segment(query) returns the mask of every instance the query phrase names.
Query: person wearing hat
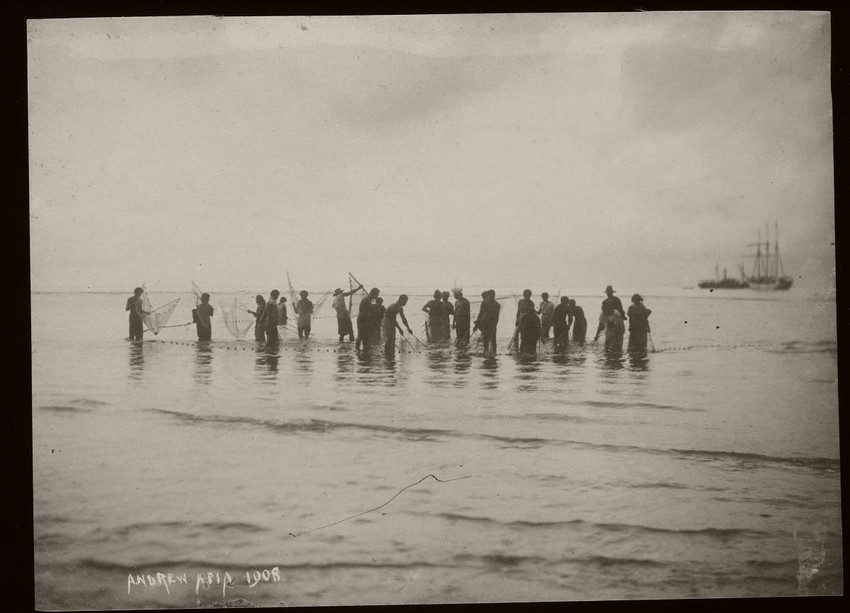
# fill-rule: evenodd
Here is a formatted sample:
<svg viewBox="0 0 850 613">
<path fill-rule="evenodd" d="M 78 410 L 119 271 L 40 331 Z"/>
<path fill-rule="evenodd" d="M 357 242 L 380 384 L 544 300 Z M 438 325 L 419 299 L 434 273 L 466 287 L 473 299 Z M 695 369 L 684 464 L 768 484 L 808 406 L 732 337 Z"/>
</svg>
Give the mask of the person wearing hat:
<svg viewBox="0 0 850 613">
<path fill-rule="evenodd" d="M 622 320 L 627 320 L 626 314 L 623 308 L 621 300 L 617 297 L 613 295 L 615 292 L 610 284 L 608 285 L 605 290 L 607 297 L 603 302 L 603 306 L 607 303 L 611 305 L 614 310 L 618 311 Z"/>
<path fill-rule="evenodd" d="M 459 346 L 468 342 L 470 337 L 470 330 L 471 310 L 469 300 L 464 297 L 462 288 L 453 288 L 452 291 L 455 297 L 454 312 L 453 328 L 456 332 L 456 344 Z"/>
<path fill-rule="evenodd" d="M 336 288 L 333 293 L 333 308 L 335 309 L 338 322 L 339 343 L 343 343 L 346 335 L 349 335 L 349 342 L 354 342 L 354 338 L 353 327 L 349 311 L 346 305 L 345 298 L 353 294 L 363 288 L 362 284 L 356 288 L 348 292 L 343 292 L 342 288 Z"/>
<path fill-rule="evenodd" d="M 299 295 L 301 296 L 294 308 L 295 311 L 298 316 L 298 322 L 297 327 L 299 339 L 309 339 L 309 335 L 311 330 L 311 316 L 313 312 L 313 303 L 307 298 L 308 294 L 307 290 L 302 290 Z"/>
<path fill-rule="evenodd" d="M 624 331 L 624 326 L 619 311 L 610 303 L 606 301 L 602 306 L 602 312 L 599 319 L 599 324 L 593 341 L 596 342 L 603 331 L 605 332 L 605 340 L 604 347 L 606 352 L 622 352 L 622 348 Z"/>
<path fill-rule="evenodd" d="M 638 294 L 634 294 L 631 300 L 632 304 L 628 307 L 629 323 L 629 334 L 628 351 L 638 353 L 645 352 L 647 348 L 647 337 L 650 331 L 650 327 L 648 318 L 652 311 L 644 306 L 642 297 Z"/>
</svg>

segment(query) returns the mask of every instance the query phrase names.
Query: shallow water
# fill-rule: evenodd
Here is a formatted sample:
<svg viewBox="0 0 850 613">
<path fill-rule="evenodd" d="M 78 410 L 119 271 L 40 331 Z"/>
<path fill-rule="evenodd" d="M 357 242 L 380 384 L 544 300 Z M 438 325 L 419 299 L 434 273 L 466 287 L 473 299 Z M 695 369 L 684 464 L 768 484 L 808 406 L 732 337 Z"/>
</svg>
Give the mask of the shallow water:
<svg viewBox="0 0 850 613">
<path fill-rule="evenodd" d="M 643 356 L 605 356 L 598 347 L 572 347 L 566 356 L 518 357 L 506 354 L 515 306 L 508 300 L 499 330 L 499 355 L 483 356 L 473 340 L 471 351 L 406 344 L 393 356 L 356 354 L 348 343 L 338 345 L 329 303 L 313 325 L 314 338 L 305 344 L 289 333 L 277 351 L 229 337 L 217 313 L 212 344 L 195 343 L 191 326 L 169 328 L 139 344 L 125 342 L 124 294 L 33 294 L 33 453 L 36 607 L 49 608 L 191 607 L 240 597 L 261 605 L 308 605 L 815 595 L 840 594 L 843 582 L 834 304 L 798 295 L 683 291 L 648 296 L 656 352 Z M 414 296 L 407 312 L 416 335 L 424 341 L 422 297 Z M 591 339 L 600 297 L 577 297 L 588 315 Z M 192 297 L 186 295 L 170 324 L 187 322 Z M 136 580 L 162 573 L 165 584 L 143 585 Z M 228 572 L 234 583 L 223 588 L 214 573 Z M 56 302 L 70 318 L 55 319 Z M 198 585 L 199 573 L 214 585 Z"/>
</svg>

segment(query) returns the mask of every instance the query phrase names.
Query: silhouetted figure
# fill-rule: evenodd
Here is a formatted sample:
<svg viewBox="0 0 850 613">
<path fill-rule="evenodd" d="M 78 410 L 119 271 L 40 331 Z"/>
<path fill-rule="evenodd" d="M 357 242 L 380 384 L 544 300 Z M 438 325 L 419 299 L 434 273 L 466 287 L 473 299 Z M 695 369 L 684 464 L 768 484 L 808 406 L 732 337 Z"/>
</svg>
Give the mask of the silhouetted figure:
<svg viewBox="0 0 850 613">
<path fill-rule="evenodd" d="M 139 341 L 143 340 L 144 326 L 142 316 L 149 313 L 143 309 L 143 301 L 142 296 L 144 289 L 138 286 L 134 290 L 134 295 L 127 299 L 125 311 L 129 311 L 129 336 L 128 340 L 135 341 Z"/>
<path fill-rule="evenodd" d="M 638 294 L 634 294 L 631 300 L 632 304 L 628 307 L 629 325 L 629 333 L 628 352 L 645 352 L 647 348 L 647 338 L 650 328 L 648 318 L 652 311 L 644 306 L 642 297 Z"/>
<path fill-rule="evenodd" d="M 374 319 L 374 313 L 373 309 L 375 300 L 381 291 L 377 288 L 372 288 L 367 296 L 362 299 L 359 306 L 357 320 L 357 335 L 355 347 L 358 351 L 362 345 L 364 349 L 369 349 L 370 345 L 370 336 L 369 331 Z"/>
</svg>

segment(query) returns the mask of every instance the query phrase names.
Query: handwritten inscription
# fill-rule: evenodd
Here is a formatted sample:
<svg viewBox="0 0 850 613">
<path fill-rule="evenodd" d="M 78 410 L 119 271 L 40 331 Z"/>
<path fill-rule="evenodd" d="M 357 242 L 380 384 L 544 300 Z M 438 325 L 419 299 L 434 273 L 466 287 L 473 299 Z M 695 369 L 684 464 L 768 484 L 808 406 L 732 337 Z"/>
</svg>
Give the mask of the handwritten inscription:
<svg viewBox="0 0 850 613">
<path fill-rule="evenodd" d="M 127 582 L 127 593 L 130 594 L 133 587 L 163 587 L 167 593 L 171 593 L 171 585 L 190 585 L 188 573 L 167 573 L 157 572 L 152 574 L 136 574 L 128 573 Z M 222 598 L 226 597 L 227 588 L 236 585 L 236 579 L 227 571 L 210 571 L 195 574 L 195 596 L 199 595 L 200 591 L 220 586 L 222 591 Z M 275 583 L 281 581 L 279 566 L 268 569 L 252 570 L 245 571 L 245 584 L 250 588 L 254 588 L 260 583 Z"/>
</svg>

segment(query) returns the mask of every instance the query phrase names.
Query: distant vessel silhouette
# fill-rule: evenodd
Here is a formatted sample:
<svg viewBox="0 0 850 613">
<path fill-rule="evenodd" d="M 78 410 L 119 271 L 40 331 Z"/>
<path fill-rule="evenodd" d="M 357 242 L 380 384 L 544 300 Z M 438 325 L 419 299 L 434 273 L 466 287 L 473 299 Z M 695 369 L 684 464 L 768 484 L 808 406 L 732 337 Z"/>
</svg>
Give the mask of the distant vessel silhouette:
<svg viewBox="0 0 850 613">
<path fill-rule="evenodd" d="M 786 275 L 782 265 L 779 251 L 778 224 L 775 224 L 775 235 L 772 253 L 769 232 L 769 226 L 766 227 L 766 240 L 762 243 L 760 230 L 758 237 L 758 242 L 747 246 L 756 248 L 756 253 L 751 257 L 755 257 L 752 274 L 747 279 L 751 289 L 762 291 L 787 290 L 791 288 L 793 283 L 793 277 Z"/>
<path fill-rule="evenodd" d="M 741 280 L 727 276 L 725 267 L 722 280 L 719 276 L 719 272 L 716 264 L 715 276 L 715 280 L 703 280 L 698 283 L 698 287 L 704 289 L 744 289 L 749 288 L 749 284 L 746 280 L 742 264 L 740 267 L 741 275 Z"/>
</svg>

